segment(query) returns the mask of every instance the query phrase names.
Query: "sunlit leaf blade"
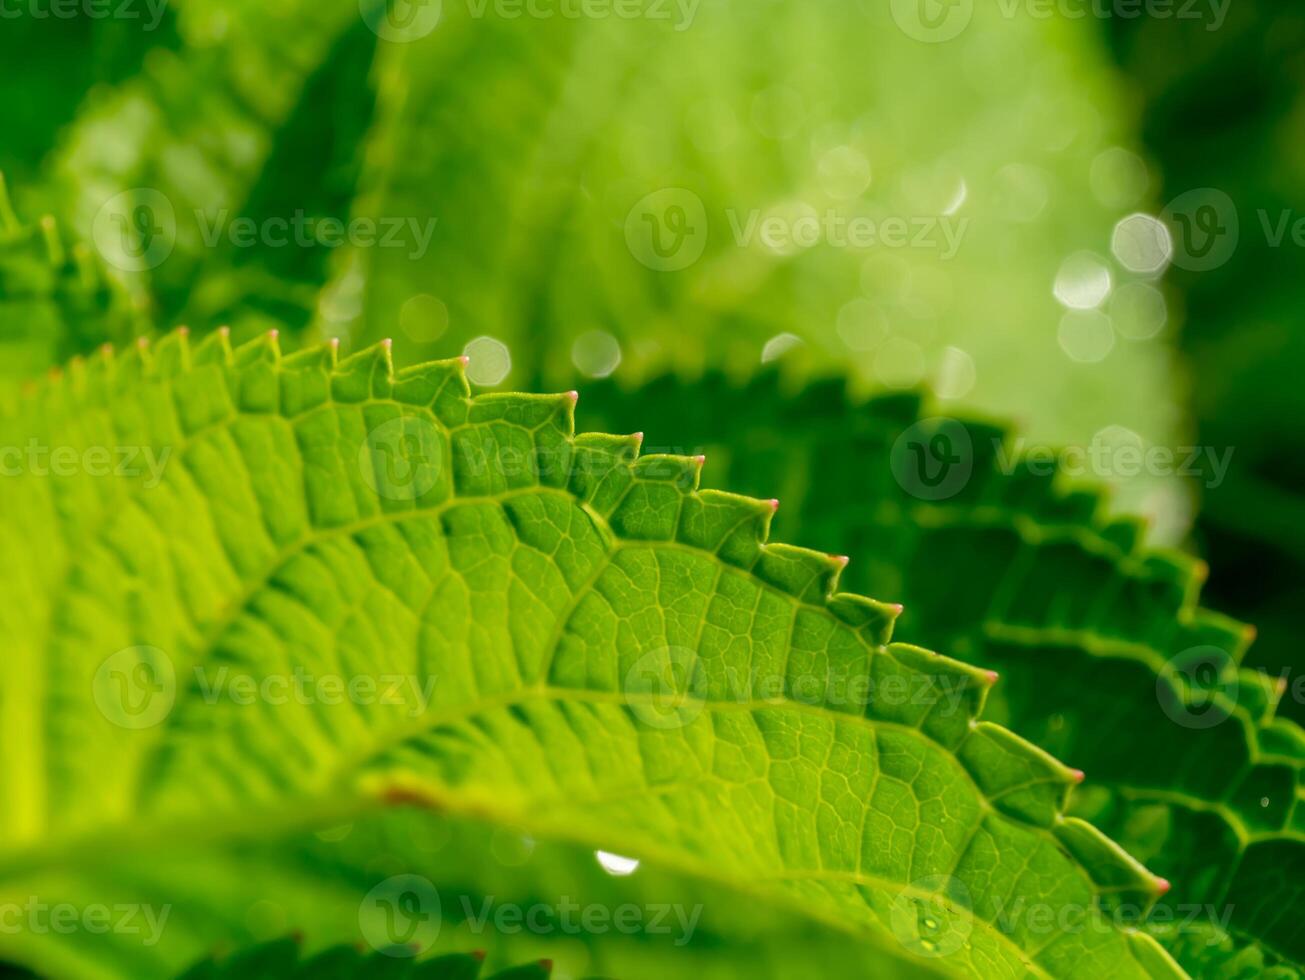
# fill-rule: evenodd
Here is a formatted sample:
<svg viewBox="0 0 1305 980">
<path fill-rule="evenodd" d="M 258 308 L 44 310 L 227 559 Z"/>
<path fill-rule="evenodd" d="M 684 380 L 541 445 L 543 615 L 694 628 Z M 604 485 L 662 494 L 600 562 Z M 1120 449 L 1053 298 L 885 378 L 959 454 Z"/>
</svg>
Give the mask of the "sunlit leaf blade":
<svg viewBox="0 0 1305 980">
<path fill-rule="evenodd" d="M 1088 773 L 1073 806 L 1175 884 L 1158 906 L 1157 923 L 1209 928 L 1198 944 L 1229 931 L 1261 961 L 1300 964 L 1305 954 L 1293 915 L 1305 876 L 1300 779 L 1305 740 L 1295 723 L 1275 716 L 1278 680 L 1240 666 L 1252 632 L 1197 605 L 1205 568 L 1188 557 L 1145 549 L 1137 522 L 1110 518 L 1099 493 L 1071 483 L 1050 456 L 1021 456 L 1019 439 L 998 428 L 923 410 L 915 395 L 853 400 L 837 380 L 787 393 L 775 373 L 739 386 L 714 373 L 694 384 L 667 377 L 633 393 L 608 382 L 587 387 L 581 408 L 585 424 L 620 427 L 658 407 L 646 444 L 707 455 L 734 487 L 782 499 L 777 518 L 783 534 L 868 559 L 848 566 L 852 587 L 906 604 L 898 634 L 1002 674 L 985 713 Z M 1180 953 L 1195 945 L 1184 930 L 1162 929 Z"/>
<path fill-rule="evenodd" d="M 1164 885 L 1091 826 L 1064 813 L 1075 772 L 1000 726 L 978 719 L 994 679 L 985 671 L 888 638 L 897 609 L 837 589 L 845 560 L 767 540 L 771 502 L 698 489 L 701 458 L 639 453 L 639 437 L 573 433 L 573 395 L 470 394 L 460 359 L 393 372 L 386 344 L 338 361 L 332 346 L 282 358 L 272 337 L 232 350 L 221 332 L 192 347 L 184 333 L 78 365 L 0 415 L 0 439 L 64 447 L 81 465 L 4 480 L 0 549 L 11 599 L 0 613 L 7 649 L 0 741 L 26 746 L 2 770 L 0 879 L 18 887 L 73 858 L 78 874 L 92 874 L 97 851 L 152 851 L 162 839 L 211 846 L 230 839 L 320 828 L 396 804 L 414 804 L 655 861 L 670 869 L 740 883 L 853 935 L 890 968 L 921 953 L 972 974 L 1166 976 L 1178 969 L 1148 936 L 1118 926 L 1120 904 L 1151 905 Z M 434 679 L 427 697 L 278 697 L 272 689 L 298 676 Z M 90 465 L 92 447 L 137 447 L 137 471 L 108 476 Z M 1014 901 L 1046 907 L 1054 925 L 1002 916 Z"/>
</svg>

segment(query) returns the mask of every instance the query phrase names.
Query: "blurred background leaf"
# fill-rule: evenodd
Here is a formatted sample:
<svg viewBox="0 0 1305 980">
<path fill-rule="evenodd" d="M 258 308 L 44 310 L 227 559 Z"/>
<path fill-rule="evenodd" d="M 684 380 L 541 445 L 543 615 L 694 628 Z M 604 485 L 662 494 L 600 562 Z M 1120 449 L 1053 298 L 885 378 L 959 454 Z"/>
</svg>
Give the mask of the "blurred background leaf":
<svg viewBox="0 0 1305 980">
<path fill-rule="evenodd" d="M 1133 433 L 1146 444 L 1176 446 L 1187 438 L 1186 381 L 1169 342 L 1165 291 L 1132 252 L 1117 258 L 1116 222 L 1138 211 L 1154 211 L 1155 176 L 1132 148 L 1132 108 L 1099 40 L 1083 23 L 977 6 L 958 35 L 930 44 L 884 4 L 684 3 L 664 6 L 665 19 L 507 17 L 494 3 L 444 3 L 437 26 L 422 21 L 395 41 L 388 10 L 348 2 L 221 5 L 177 0 L 176 38 L 147 52 L 137 73 L 92 92 L 45 167 L 50 184 L 27 205 L 63 216 L 105 255 L 161 329 L 182 322 L 200 332 L 228 323 L 239 340 L 273 326 L 360 343 L 398 334 L 406 361 L 466 350 L 481 384 L 564 387 L 609 373 L 632 385 L 667 367 L 688 375 L 716 366 L 740 376 L 780 359 L 799 375 L 837 365 L 870 389 L 932 385 L 957 404 L 1019 419 L 1029 440 L 1086 446 L 1102 431 Z M 297 217 L 372 227 L 379 244 L 236 247 L 226 233 L 235 219 L 284 223 Z M 1189 492 L 1173 479 L 1146 474 L 1119 478 L 1121 508 L 1148 513 L 1161 540 L 1177 541 L 1190 522 Z M 131 222 L 148 241 L 143 262 L 121 250 Z"/>
</svg>

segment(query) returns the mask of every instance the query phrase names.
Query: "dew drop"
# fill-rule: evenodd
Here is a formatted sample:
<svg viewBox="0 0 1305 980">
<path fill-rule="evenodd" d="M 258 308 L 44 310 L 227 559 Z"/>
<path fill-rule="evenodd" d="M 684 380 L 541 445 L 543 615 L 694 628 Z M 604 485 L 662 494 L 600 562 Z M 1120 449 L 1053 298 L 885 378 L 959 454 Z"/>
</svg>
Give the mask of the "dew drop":
<svg viewBox="0 0 1305 980">
<path fill-rule="evenodd" d="M 599 850 L 595 852 L 596 859 L 602 868 L 610 875 L 620 877 L 628 876 L 634 873 L 640 865 L 640 860 L 623 856 L 613 853 Z"/>
</svg>

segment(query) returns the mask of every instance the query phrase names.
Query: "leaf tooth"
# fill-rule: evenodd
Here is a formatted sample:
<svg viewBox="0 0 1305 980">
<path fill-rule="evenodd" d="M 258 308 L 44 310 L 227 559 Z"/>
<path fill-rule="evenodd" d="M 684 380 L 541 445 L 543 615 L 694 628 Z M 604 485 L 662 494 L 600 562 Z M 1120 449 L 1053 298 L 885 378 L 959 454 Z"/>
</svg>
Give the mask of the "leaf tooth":
<svg viewBox="0 0 1305 980">
<path fill-rule="evenodd" d="M 1213 646 L 1225 651 L 1233 664 L 1241 664 L 1246 653 L 1254 642 L 1257 635 L 1256 627 L 1220 613 L 1194 605 L 1180 617 L 1180 626 L 1169 646 L 1171 654 L 1196 646 Z"/>
<path fill-rule="evenodd" d="M 56 220 L 52 215 L 47 214 L 42 216 L 39 222 L 40 230 L 48 261 L 51 266 L 57 269 L 63 266 L 67 260 L 67 253 Z"/>
<path fill-rule="evenodd" d="M 1137 554 L 1144 536 L 1145 525 L 1139 518 L 1128 516 L 1113 519 L 1098 530 L 1101 536 L 1115 546 L 1125 555 Z"/>
<path fill-rule="evenodd" d="M 1169 890 L 1169 881 L 1155 875 L 1094 826 L 1079 818 L 1065 817 L 1056 822 L 1053 831 L 1057 839 L 1088 873 L 1099 890 L 1102 900 L 1108 905 L 1138 905 L 1145 914 L 1159 897 Z"/>
<path fill-rule="evenodd" d="M 960 746 L 958 756 L 994 808 L 1015 819 L 1044 828 L 1054 827 L 1063 820 L 1070 793 L 1082 780 L 1082 771 L 1067 766 L 1036 745 L 991 722 L 976 721 L 970 736 Z"/>
<path fill-rule="evenodd" d="M 239 368 L 252 367 L 257 365 L 279 367 L 281 358 L 278 330 L 270 330 L 234 348 L 232 353 L 234 366 Z"/>
<path fill-rule="evenodd" d="M 382 343 L 376 343 L 353 353 L 337 362 L 332 380 L 332 395 L 335 401 L 346 403 L 357 403 L 376 397 L 389 397 L 393 367 L 390 347 Z"/>
<path fill-rule="evenodd" d="M 829 599 L 828 608 L 836 618 L 861 632 L 873 646 L 885 646 L 890 642 L 896 622 L 904 608 L 899 604 L 880 602 L 860 595 L 848 593 L 837 593 Z"/>
<path fill-rule="evenodd" d="M 1144 562 L 1147 573 L 1154 582 L 1173 591 L 1177 597 L 1180 606 L 1189 607 L 1196 604 L 1205 576 L 1204 563 L 1187 555 L 1174 551 L 1154 551 L 1145 556 Z"/>
<path fill-rule="evenodd" d="M 161 338 L 152 347 L 151 377 L 174 377 L 190 370 L 191 356 L 189 338 L 189 327 L 180 326 Z"/>
<path fill-rule="evenodd" d="M 642 433 L 626 436 L 620 436 L 597 433 L 585 433 L 574 437 L 570 479 L 570 492 L 605 518 L 609 517 L 620 502 L 632 480 L 632 463 L 637 458 L 642 441 Z"/>
<path fill-rule="evenodd" d="M 701 457 L 657 453 L 640 456 L 632 465 L 632 474 L 637 480 L 671 484 L 686 492 L 696 489 L 699 483 L 702 466 L 705 460 Z"/>
<path fill-rule="evenodd" d="M 764 581 L 804 602 L 819 604 L 834 594 L 837 581 L 846 563 L 825 553 L 785 544 L 765 544 L 761 549 L 758 561 L 753 570 Z"/>
<path fill-rule="evenodd" d="M 470 389 L 465 377 L 465 366 L 459 357 L 405 367 L 396 371 L 393 377 L 393 397 L 402 403 L 424 407 L 439 407 L 450 397 L 462 403 L 470 397 Z M 450 424 L 457 424 L 459 420 L 451 420 Z"/>
<path fill-rule="evenodd" d="M 680 517 L 675 536 L 681 542 L 715 554 L 727 563 L 742 569 L 752 569 L 768 536 L 774 512 L 765 501 L 717 490 L 703 490 L 687 494 L 680 510 Z"/>
<path fill-rule="evenodd" d="M 221 326 L 191 347 L 191 366 L 214 364 L 228 367 L 234 363 L 234 352 L 231 344 L 229 327 Z"/>
<path fill-rule="evenodd" d="M 91 250 L 84 242 L 77 241 L 71 248 L 71 255 L 77 279 L 77 284 L 84 292 L 92 293 L 99 289 L 103 283 L 102 271 L 97 263 Z"/>
</svg>

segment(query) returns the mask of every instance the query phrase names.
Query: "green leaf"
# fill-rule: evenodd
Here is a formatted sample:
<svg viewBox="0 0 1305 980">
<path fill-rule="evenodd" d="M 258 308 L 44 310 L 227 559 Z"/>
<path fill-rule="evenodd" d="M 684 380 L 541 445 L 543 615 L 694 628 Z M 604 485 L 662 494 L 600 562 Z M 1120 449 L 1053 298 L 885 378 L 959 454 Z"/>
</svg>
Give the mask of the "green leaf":
<svg viewBox="0 0 1305 980">
<path fill-rule="evenodd" d="M 851 400 L 840 381 L 828 381 L 787 397 L 774 373 L 740 386 L 715 373 L 692 385 L 667 377 L 633 393 L 609 382 L 587 388 L 583 404 L 587 424 L 616 427 L 656 416 L 659 432 L 648 432 L 649 445 L 708 455 L 730 483 L 746 492 L 779 494 L 781 532 L 826 548 L 871 558 L 848 567 L 851 587 L 906 604 L 899 634 L 1002 674 L 984 716 L 1012 728 L 1088 773 L 1073 807 L 1175 884 L 1152 917 L 1178 950 L 1219 943 L 1223 925 L 1266 962 L 1305 963 L 1305 951 L 1293 920 L 1280 913 L 1297 905 L 1305 875 L 1300 779 L 1305 740 L 1296 724 L 1274 716 L 1281 689 L 1258 671 L 1240 668 L 1252 631 L 1197 606 L 1204 566 L 1184 556 L 1147 550 L 1137 522 L 1111 518 L 1100 495 L 1017 451 L 1019 442 L 998 428 L 931 414 L 913 395 Z M 951 468 L 930 484 L 916 470 L 918 447 L 931 468 L 943 461 L 928 455 L 937 437 L 946 437 Z M 1212 927 L 1194 944 L 1185 927 Z"/>
<path fill-rule="evenodd" d="M 889 639 L 896 608 L 837 590 L 845 560 L 766 540 L 771 503 L 697 488 L 702 459 L 639 453 L 639 437 L 573 433 L 573 395 L 470 394 L 460 359 L 393 372 L 386 344 L 337 362 L 333 346 L 281 358 L 273 337 L 232 350 L 221 332 L 192 347 L 184 333 L 75 366 L 0 415 L 0 444 L 49 446 L 51 468 L 0 481 L 0 549 L 9 596 L 0 613 L 7 648 L 0 741 L 25 747 L 0 770 L 0 887 L 37 895 L 108 866 L 121 854 L 150 854 L 164 841 L 197 849 L 327 827 L 401 804 L 648 859 L 676 872 L 727 881 L 858 938 L 862 955 L 891 969 L 921 954 L 959 972 L 1169 976 L 1178 968 L 1145 934 L 1116 927 L 1122 905 L 1149 906 L 1163 884 L 1089 825 L 1063 813 L 1075 773 L 980 714 L 993 682 L 988 672 Z M 137 448 L 135 472 L 101 474 L 95 448 Z M 396 700 L 353 680 L 426 682 Z M 289 696 L 284 686 L 307 675 L 312 696 Z M 1033 905 L 1047 912 L 1035 921 L 1006 913 Z"/>
<path fill-rule="evenodd" d="M 69 358 L 103 343 L 122 343 L 134 334 L 138 320 L 93 253 L 81 242 L 69 245 L 55 220 L 47 216 L 35 224 L 21 223 L 11 204 L 4 178 L 0 173 L 0 383 L 36 378 Z"/>
<path fill-rule="evenodd" d="M 1101 269 L 1163 309 L 1164 297 L 1108 257 L 1115 221 L 1147 205 L 1145 166 L 1123 150 L 1132 140 L 1114 80 L 1090 31 L 1061 19 L 1006 15 L 983 4 L 949 44 L 922 44 L 884 3 L 808 9 L 778 5 L 648 4 L 639 17 L 510 17 L 493 4 L 446 4 L 402 42 L 373 43 L 388 5 L 351 0 L 238 7 L 185 0 L 177 11 L 181 48 L 154 52 L 139 75 L 98 95 L 60 143 L 52 208 L 88 238 L 106 201 L 113 216 L 175 214 L 177 228 L 154 268 L 127 274 L 165 324 L 188 323 L 199 333 L 227 323 L 241 339 L 281 322 L 301 334 L 377 342 L 400 326 L 418 359 L 492 334 L 475 376 L 518 383 L 570 386 L 576 377 L 610 370 L 616 350 L 631 380 L 669 366 L 695 371 L 703 363 L 745 371 L 796 343 L 783 358 L 803 367 L 837 365 L 864 380 L 903 385 L 942 378 L 980 409 L 1030 418 L 1034 437 L 1086 444 L 1104 427 L 1123 425 L 1162 445 L 1181 441 L 1184 423 L 1170 410 L 1174 371 L 1166 339 L 1132 339 L 1127 297 L 1096 312 L 1072 313 L 1066 334 L 1086 331 L 1113 348 L 1099 364 L 1072 360 L 1059 339 L 1066 310 L 1052 295 L 1063 262 L 1083 251 L 1100 255 Z M 337 249 L 328 276 L 322 248 L 206 247 L 195 216 L 286 220 L 302 207 L 309 215 L 372 222 L 387 242 Z M 1142 181 L 1114 187 L 1098 163 L 1124 154 L 1142 169 Z M 1141 475 L 1127 485 L 1131 505 L 1152 504 L 1159 481 Z M 1186 506 L 1157 507 L 1171 541 L 1184 533 Z M 147 236 L 168 243 L 167 221 L 141 221 Z M 817 226 L 818 244 L 789 242 Z M 774 217 L 784 242 L 762 229 Z M 104 249 L 123 263 L 111 235 Z"/>
<path fill-rule="evenodd" d="M 270 217 L 293 220 L 298 209 L 311 219 L 335 211 L 341 169 L 348 189 L 357 115 L 366 118 L 371 108 L 365 79 L 371 51 L 364 46 L 360 65 L 358 40 L 376 40 L 360 21 L 356 3 L 217 4 L 191 0 L 177 4 L 175 24 L 181 42 L 151 49 L 137 75 L 93 91 L 75 121 L 61 133 L 39 200 L 95 247 L 132 291 L 137 303 L 165 325 L 194 321 L 199 331 L 230 321 L 243 335 L 294 315 L 305 321 L 325 271 L 310 272 L 320 250 L 273 248 L 262 238 L 254 249 L 237 246 L 232 221 Z M 279 196 L 292 181 L 299 191 L 292 207 L 284 208 Z M 321 70 L 327 64 L 338 76 L 336 89 Z M 334 116 L 320 110 L 328 99 L 339 110 Z"/>
<path fill-rule="evenodd" d="M 1052 293 L 1063 262 L 1080 251 L 1095 253 L 1117 287 L 1139 279 L 1109 258 L 1113 224 L 1147 204 L 1146 177 L 1130 192 L 1095 177 L 1097 160 L 1131 141 L 1110 71 L 1082 25 L 975 4 L 966 28 L 945 44 L 925 44 L 905 31 L 890 4 L 701 4 L 688 30 L 654 18 L 509 19 L 462 4 L 447 4 L 437 30 L 378 50 L 378 111 L 355 217 L 439 219 L 428 249 L 356 249 L 341 262 L 336 288 L 361 297 L 357 321 L 322 321 L 326 331 L 374 343 L 400 327 L 422 349 L 458 347 L 488 333 L 511 353 L 510 382 L 564 385 L 611 370 L 618 350 L 622 374 L 634 384 L 667 367 L 694 373 L 705 365 L 742 373 L 778 355 L 802 369 L 836 365 L 861 381 L 902 386 L 943 378 L 977 409 L 1028 418 L 1033 438 L 1086 444 L 1106 426 L 1123 425 L 1160 444 L 1175 444 L 1183 425 L 1165 408 L 1175 375 L 1165 340 L 1127 340 L 1126 302 L 1112 306 L 1119 334 L 1101 312 L 1073 313 L 1066 332 L 1103 330 L 1110 353 L 1099 363 L 1078 363 L 1062 348 L 1060 324 L 1067 312 Z M 1141 504 L 1161 481 L 1129 480 L 1130 503 Z M 473 376 L 499 381 L 503 370 L 473 364 Z M 875 231 L 869 245 L 853 235 L 851 223 Z M 502 364 L 502 349 L 490 346 L 482 359 Z M 1161 304 L 1150 284 L 1132 285 Z"/>
</svg>

